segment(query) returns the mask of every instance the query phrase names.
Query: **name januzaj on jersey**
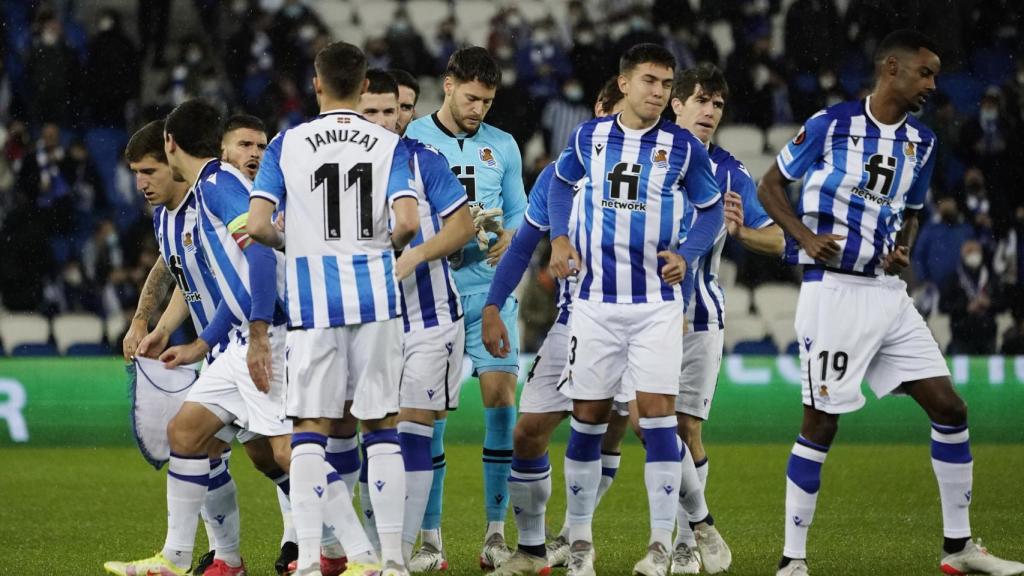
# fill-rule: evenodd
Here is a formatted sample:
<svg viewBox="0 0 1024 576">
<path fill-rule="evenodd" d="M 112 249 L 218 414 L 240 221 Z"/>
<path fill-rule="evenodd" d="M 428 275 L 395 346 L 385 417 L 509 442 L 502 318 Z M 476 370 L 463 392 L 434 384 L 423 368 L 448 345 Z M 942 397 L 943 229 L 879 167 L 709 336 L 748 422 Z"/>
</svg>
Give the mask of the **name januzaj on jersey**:
<svg viewBox="0 0 1024 576">
<path fill-rule="evenodd" d="M 371 151 L 378 142 L 378 138 L 369 134 L 362 134 L 360 130 L 356 129 L 329 129 L 316 134 L 312 137 L 307 136 L 305 139 L 311 147 L 314 154 L 319 147 L 329 143 L 339 143 L 350 142 L 357 145 L 363 146 L 367 152 Z"/>
</svg>

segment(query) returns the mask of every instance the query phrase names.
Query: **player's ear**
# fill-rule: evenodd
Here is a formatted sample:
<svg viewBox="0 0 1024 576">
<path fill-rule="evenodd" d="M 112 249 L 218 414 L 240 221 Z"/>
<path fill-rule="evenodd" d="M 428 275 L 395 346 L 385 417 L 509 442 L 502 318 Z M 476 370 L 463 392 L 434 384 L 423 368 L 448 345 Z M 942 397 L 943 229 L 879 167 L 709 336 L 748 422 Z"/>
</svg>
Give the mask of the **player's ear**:
<svg viewBox="0 0 1024 576">
<path fill-rule="evenodd" d="M 678 98 L 672 98 L 670 104 L 672 109 L 674 113 L 677 118 L 681 115 L 684 105 L 682 101 Z"/>
<path fill-rule="evenodd" d="M 884 64 L 886 73 L 891 76 L 895 76 L 898 72 L 899 66 L 899 60 L 895 54 L 890 54 L 886 59 Z"/>
<path fill-rule="evenodd" d="M 454 82 L 451 76 L 445 76 L 443 83 L 443 90 L 446 97 L 450 97 L 454 89 Z"/>
<path fill-rule="evenodd" d="M 625 95 L 627 94 L 626 88 L 629 82 L 629 79 L 626 74 L 620 74 L 617 78 L 617 83 L 620 91 Z"/>
<path fill-rule="evenodd" d="M 369 79 L 364 78 L 359 94 L 361 95 L 367 92 L 369 85 Z"/>
</svg>

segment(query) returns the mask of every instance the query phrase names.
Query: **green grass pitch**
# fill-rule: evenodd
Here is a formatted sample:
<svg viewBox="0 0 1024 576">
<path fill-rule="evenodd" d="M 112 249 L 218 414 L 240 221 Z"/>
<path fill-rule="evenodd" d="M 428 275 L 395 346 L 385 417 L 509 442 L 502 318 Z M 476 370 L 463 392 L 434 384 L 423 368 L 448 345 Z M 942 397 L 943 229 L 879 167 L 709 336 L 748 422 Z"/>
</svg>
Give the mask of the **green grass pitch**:
<svg viewBox="0 0 1024 576">
<path fill-rule="evenodd" d="M 165 527 L 165 473 L 152 471 L 132 448 L 4 449 L 0 459 L 0 549 L 4 550 L 0 574 L 38 575 L 49 574 L 100 575 L 104 560 L 145 558 L 162 546 Z M 811 567 L 815 576 L 937 574 L 942 524 L 936 485 L 930 466 L 927 442 L 918 445 L 838 444 L 833 448 L 823 472 L 823 487 L 810 539 Z M 708 498 L 719 527 L 734 551 L 733 575 L 771 575 L 781 549 L 785 467 L 789 444 L 709 444 L 711 463 Z M 1024 501 L 1021 497 L 1024 444 L 980 444 L 974 446 L 975 476 L 972 515 L 974 531 L 994 552 L 1005 557 L 1024 558 Z M 643 487 L 643 451 L 636 443 L 626 445 L 618 478 L 597 512 L 595 527 L 598 573 L 612 575 L 628 574 L 644 551 L 648 534 L 646 498 Z M 484 524 L 479 446 L 451 443 L 447 448 L 449 467 L 443 528 L 453 576 L 478 574 L 477 560 Z M 280 520 L 272 487 L 236 448 L 231 468 L 239 487 L 243 551 L 251 575 L 271 575 L 280 537 Z M 563 517 L 565 499 L 560 466 L 565 445 L 553 445 L 554 491 L 548 514 L 548 527 L 557 531 Z M 516 541 L 511 513 L 507 530 L 510 542 Z"/>
</svg>

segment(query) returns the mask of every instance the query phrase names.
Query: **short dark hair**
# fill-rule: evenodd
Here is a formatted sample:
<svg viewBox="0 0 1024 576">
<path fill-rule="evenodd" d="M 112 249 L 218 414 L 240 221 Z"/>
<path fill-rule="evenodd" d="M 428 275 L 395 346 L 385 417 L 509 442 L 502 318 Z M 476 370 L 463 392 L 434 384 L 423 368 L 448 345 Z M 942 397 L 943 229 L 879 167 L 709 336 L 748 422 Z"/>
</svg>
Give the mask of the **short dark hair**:
<svg viewBox="0 0 1024 576">
<path fill-rule="evenodd" d="M 624 97 L 618 85 L 618 74 L 608 79 L 599 92 L 597 100 L 603 113 L 610 114 L 614 108 Z"/>
<path fill-rule="evenodd" d="M 322 87 L 331 95 L 338 98 L 345 98 L 358 96 L 365 78 L 367 63 L 364 53 L 357 46 L 341 41 L 329 44 L 317 53 L 314 63 L 316 72 Z"/>
<path fill-rule="evenodd" d="M 124 152 L 125 159 L 129 163 L 139 162 L 147 156 L 151 156 L 160 163 L 167 164 L 167 159 L 164 147 L 164 120 L 155 120 L 146 124 L 132 135 Z"/>
<path fill-rule="evenodd" d="M 410 88 L 414 92 L 416 102 L 420 94 L 420 85 L 413 75 L 402 69 L 393 68 L 388 70 L 388 72 L 396 81 L 398 85 Z"/>
<path fill-rule="evenodd" d="M 620 57 L 619 64 L 619 74 L 626 74 L 639 65 L 645 63 L 651 63 L 661 65 L 674 70 L 676 66 L 676 60 L 672 53 L 663 46 L 651 43 L 644 43 L 635 45 L 630 48 Z"/>
<path fill-rule="evenodd" d="M 901 51 L 917 52 L 920 48 L 924 48 L 938 55 L 939 51 L 937 45 L 926 35 L 918 31 L 910 29 L 898 29 L 888 34 L 881 42 L 878 46 L 875 52 L 875 62 L 879 63 L 883 61 L 894 52 Z"/>
<path fill-rule="evenodd" d="M 186 153 L 196 158 L 211 157 L 219 157 L 221 152 L 222 128 L 222 116 L 216 107 L 200 99 L 191 99 L 177 106 L 166 118 L 164 131 L 173 137 L 177 145 Z"/>
<path fill-rule="evenodd" d="M 391 74 L 381 69 L 371 69 L 366 71 L 366 78 L 369 82 L 368 84 L 367 93 L 380 94 L 394 94 L 397 99 L 399 92 L 397 81 Z"/>
<path fill-rule="evenodd" d="M 240 129 L 249 129 L 261 132 L 265 134 L 267 133 L 266 127 L 263 121 L 259 117 L 244 113 L 236 113 L 229 117 L 225 124 L 223 131 L 225 135 L 230 132 Z"/>
<path fill-rule="evenodd" d="M 703 63 L 686 70 L 675 80 L 673 98 L 677 98 L 684 102 L 694 93 L 695 87 L 699 85 L 703 93 L 709 95 L 719 94 L 726 101 L 729 97 L 729 87 L 722 71 L 715 65 L 708 63 Z"/>
<path fill-rule="evenodd" d="M 468 46 L 456 50 L 449 59 L 444 76 L 450 76 L 459 82 L 467 82 L 478 81 L 489 88 L 497 87 L 501 80 L 501 72 L 496 62 L 486 49 L 478 46 Z"/>
</svg>

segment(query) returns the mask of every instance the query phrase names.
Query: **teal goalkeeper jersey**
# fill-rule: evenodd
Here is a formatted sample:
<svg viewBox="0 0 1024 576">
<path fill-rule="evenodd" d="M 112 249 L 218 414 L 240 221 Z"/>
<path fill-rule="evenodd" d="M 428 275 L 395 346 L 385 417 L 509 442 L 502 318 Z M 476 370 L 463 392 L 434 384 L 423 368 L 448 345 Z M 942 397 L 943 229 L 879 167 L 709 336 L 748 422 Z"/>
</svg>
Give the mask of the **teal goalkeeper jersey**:
<svg viewBox="0 0 1024 576">
<path fill-rule="evenodd" d="M 453 172 L 465 188 L 470 203 L 480 205 L 484 208 L 501 208 L 503 212 L 503 227 L 508 230 L 521 226 L 527 203 L 522 174 L 522 162 L 518 145 L 510 134 L 486 124 L 481 124 L 477 132 L 453 134 L 442 125 L 436 114 L 417 119 L 408 126 L 405 136 L 432 146 L 444 155 Z M 486 263 L 486 253 L 480 250 L 474 237 L 464 248 L 460 267 L 452 271 L 460 295 L 487 293 L 496 269 Z"/>
</svg>

